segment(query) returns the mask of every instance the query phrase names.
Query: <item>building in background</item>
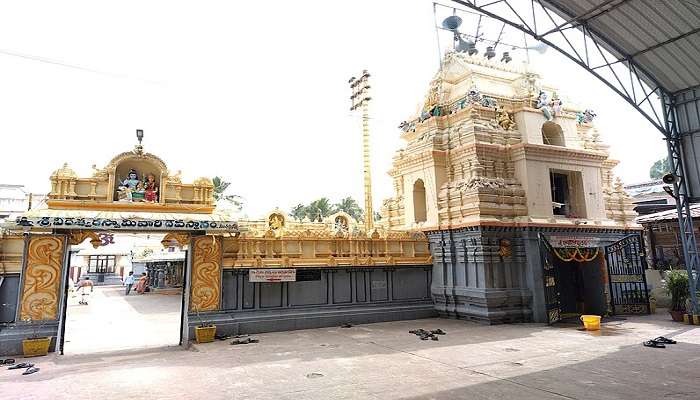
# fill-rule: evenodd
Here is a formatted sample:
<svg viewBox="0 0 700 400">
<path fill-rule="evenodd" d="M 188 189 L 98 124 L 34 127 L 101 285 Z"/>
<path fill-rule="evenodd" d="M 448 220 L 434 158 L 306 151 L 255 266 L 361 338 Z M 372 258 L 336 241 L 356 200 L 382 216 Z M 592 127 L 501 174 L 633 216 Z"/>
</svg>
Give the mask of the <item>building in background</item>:
<svg viewBox="0 0 700 400">
<path fill-rule="evenodd" d="M 661 179 L 647 181 L 626 185 L 625 184 L 624 189 L 631 198 L 635 206 L 634 210 L 640 215 L 645 215 L 673 209 L 676 207 L 674 198 L 662 188 L 669 185 L 664 184 Z"/>
<path fill-rule="evenodd" d="M 681 268 L 685 264 L 680 236 L 680 229 L 677 212 L 675 206 L 671 209 L 651 214 L 640 216 L 637 220 L 644 228 L 647 251 L 647 260 L 650 266 L 657 269 Z M 690 209 L 696 236 L 700 236 L 700 204 L 691 204 Z"/>
<path fill-rule="evenodd" d="M 8 218 L 12 214 L 18 214 L 37 206 L 45 201 L 46 195 L 33 193 L 28 192 L 23 185 L 15 184 L 0 184 L 0 220 Z"/>
</svg>

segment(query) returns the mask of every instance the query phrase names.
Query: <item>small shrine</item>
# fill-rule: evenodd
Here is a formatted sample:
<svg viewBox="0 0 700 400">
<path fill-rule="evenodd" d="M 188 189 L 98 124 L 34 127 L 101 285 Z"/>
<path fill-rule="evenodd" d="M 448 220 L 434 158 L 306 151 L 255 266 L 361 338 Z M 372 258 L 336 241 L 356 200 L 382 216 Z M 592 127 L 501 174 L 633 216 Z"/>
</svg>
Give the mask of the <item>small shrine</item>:
<svg viewBox="0 0 700 400">
<path fill-rule="evenodd" d="M 80 177 L 66 163 L 51 175 L 51 191 L 48 196 L 47 204 L 50 209 L 83 209 L 114 211 L 119 210 L 200 213 L 210 213 L 214 210 L 213 185 L 210 178 L 202 177 L 191 183 L 182 183 L 180 171 L 173 173 L 168 169 L 164 161 L 155 155 L 144 151 L 140 135 L 139 142 L 132 151 L 124 152 L 116 156 L 103 168 L 97 168 L 94 164 L 92 176 Z"/>
</svg>

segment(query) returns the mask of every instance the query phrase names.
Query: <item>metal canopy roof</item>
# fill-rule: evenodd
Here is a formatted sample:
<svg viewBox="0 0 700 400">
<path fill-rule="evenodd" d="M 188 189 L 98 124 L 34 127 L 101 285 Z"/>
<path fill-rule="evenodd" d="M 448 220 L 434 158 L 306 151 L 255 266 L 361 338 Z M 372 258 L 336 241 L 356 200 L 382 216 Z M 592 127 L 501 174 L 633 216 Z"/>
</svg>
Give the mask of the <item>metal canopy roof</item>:
<svg viewBox="0 0 700 400">
<path fill-rule="evenodd" d="M 642 77 L 652 88 L 658 85 L 670 94 L 700 86 L 700 0 L 541 0 L 543 5 L 558 14 L 567 21 L 574 19 L 578 22 L 586 22 L 605 48 L 619 59 L 631 58 L 644 73 Z"/>
</svg>

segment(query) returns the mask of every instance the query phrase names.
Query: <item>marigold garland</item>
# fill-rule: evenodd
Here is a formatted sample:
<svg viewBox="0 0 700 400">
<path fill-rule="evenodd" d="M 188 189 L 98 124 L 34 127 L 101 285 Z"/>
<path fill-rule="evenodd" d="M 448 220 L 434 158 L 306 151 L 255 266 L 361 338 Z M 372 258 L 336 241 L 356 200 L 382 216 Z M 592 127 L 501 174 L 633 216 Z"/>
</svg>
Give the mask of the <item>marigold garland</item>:
<svg viewBox="0 0 700 400">
<path fill-rule="evenodd" d="M 598 256 L 599 250 L 598 248 L 582 248 L 576 247 L 572 248 L 553 248 L 556 257 L 565 262 L 573 261 L 582 262 L 586 262 L 594 260 Z"/>
</svg>

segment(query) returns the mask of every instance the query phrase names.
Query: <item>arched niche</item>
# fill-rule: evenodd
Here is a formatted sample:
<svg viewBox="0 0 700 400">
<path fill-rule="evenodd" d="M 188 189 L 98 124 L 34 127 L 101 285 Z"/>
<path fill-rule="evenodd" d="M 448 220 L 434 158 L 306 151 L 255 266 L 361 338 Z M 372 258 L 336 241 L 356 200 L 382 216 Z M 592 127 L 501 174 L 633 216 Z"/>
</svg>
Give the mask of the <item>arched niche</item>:
<svg viewBox="0 0 700 400">
<path fill-rule="evenodd" d="M 135 170 L 140 181 L 144 180 L 146 176 L 150 174 L 154 175 L 158 189 L 158 200 L 160 201 L 163 190 L 163 179 L 167 174 L 167 170 L 161 160 L 144 157 L 129 157 L 118 160 L 114 165 L 114 177 L 113 200 L 119 200 L 118 193 L 118 188 L 128 176 L 131 169 Z"/>
<path fill-rule="evenodd" d="M 426 192 L 424 183 L 422 179 L 419 179 L 414 182 L 413 189 L 413 197 L 414 219 L 415 223 L 425 222 L 427 219 L 427 205 Z"/>
<path fill-rule="evenodd" d="M 547 145 L 551 145 L 564 147 L 565 145 L 564 135 L 561 126 L 556 123 L 551 121 L 546 121 L 542 126 L 542 136 L 543 144 Z"/>
</svg>

